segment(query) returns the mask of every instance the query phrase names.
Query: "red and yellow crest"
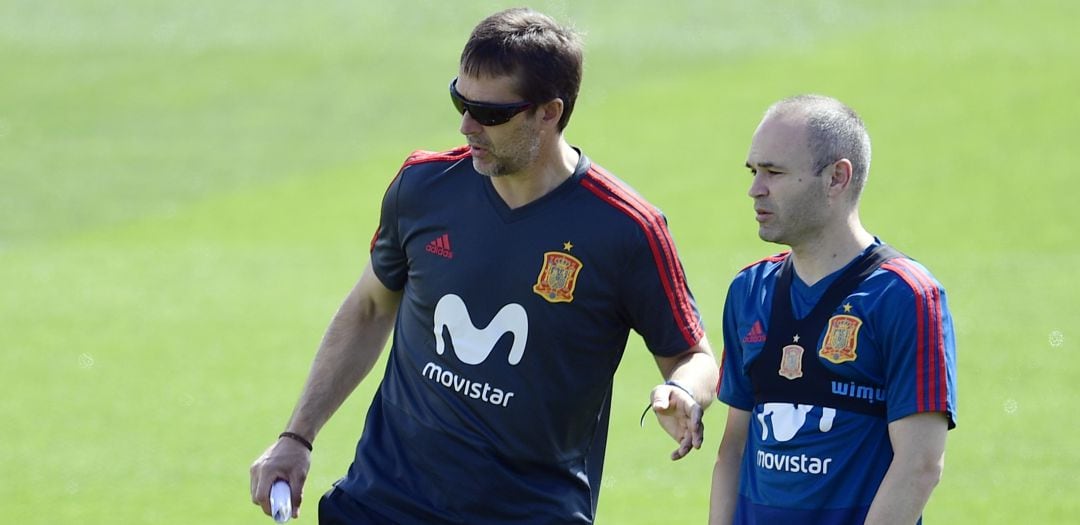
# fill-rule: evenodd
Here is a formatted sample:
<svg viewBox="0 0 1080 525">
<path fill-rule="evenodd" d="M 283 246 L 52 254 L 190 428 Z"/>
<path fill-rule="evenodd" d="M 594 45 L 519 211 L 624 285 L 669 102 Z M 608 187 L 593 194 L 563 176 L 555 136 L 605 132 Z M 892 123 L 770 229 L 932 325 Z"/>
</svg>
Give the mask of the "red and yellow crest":
<svg viewBox="0 0 1080 525">
<path fill-rule="evenodd" d="M 798 379 L 803 376 L 802 363 L 802 359 L 804 352 L 804 348 L 797 345 L 788 345 L 783 348 L 778 374 L 790 380 Z"/>
<path fill-rule="evenodd" d="M 570 302 L 574 299 L 573 294 L 576 284 L 578 275 L 583 265 L 581 261 L 571 255 L 559 252 L 545 252 L 544 261 L 536 283 L 533 287 L 533 291 L 551 303 Z"/>
<path fill-rule="evenodd" d="M 835 364 L 839 364 L 857 359 L 856 349 L 858 332 L 862 322 L 859 318 L 848 315 L 837 315 L 830 318 L 828 327 L 819 356 Z"/>
</svg>

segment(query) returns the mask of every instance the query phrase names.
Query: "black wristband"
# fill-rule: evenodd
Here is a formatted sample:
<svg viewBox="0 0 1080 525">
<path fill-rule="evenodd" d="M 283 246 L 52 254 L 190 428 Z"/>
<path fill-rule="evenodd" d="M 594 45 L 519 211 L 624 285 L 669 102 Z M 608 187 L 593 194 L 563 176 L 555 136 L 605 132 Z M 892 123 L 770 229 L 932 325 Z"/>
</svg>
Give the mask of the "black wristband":
<svg viewBox="0 0 1080 525">
<path fill-rule="evenodd" d="M 688 394 L 691 398 L 696 400 L 692 391 L 688 387 L 681 383 L 674 380 L 668 380 L 663 384 L 675 387 L 683 391 Z"/>
<path fill-rule="evenodd" d="M 279 438 L 289 438 L 295 440 L 301 444 L 310 451 L 313 451 L 312 443 L 302 436 L 298 434 L 291 432 L 287 431 L 283 432 L 279 435 Z"/>
<path fill-rule="evenodd" d="M 672 386 L 681 390 L 688 394 L 694 400 L 694 395 L 686 386 L 681 383 L 674 380 L 668 380 L 663 384 L 670 386 Z M 643 411 L 639 420 L 639 426 L 644 426 L 644 420 L 651 408 L 651 401 L 650 404 L 646 406 L 645 410 Z M 696 398 L 693 402 L 697 403 Z"/>
</svg>

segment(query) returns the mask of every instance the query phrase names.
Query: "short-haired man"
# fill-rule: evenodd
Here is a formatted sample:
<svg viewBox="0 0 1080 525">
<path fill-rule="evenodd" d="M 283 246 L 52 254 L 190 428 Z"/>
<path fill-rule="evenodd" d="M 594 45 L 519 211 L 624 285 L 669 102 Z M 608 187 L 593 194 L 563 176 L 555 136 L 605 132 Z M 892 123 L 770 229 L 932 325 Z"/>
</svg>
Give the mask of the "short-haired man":
<svg viewBox="0 0 1080 525">
<path fill-rule="evenodd" d="M 385 373 L 368 413 L 349 473 L 319 502 L 321 524 L 389 523 L 416 524 L 592 523 L 597 506 L 614 375 L 631 329 L 641 333 L 666 382 L 652 389 L 652 407 L 664 429 L 679 443 L 675 460 L 701 445 L 701 413 L 714 397 L 718 371 L 666 223 L 658 210 L 567 142 L 563 136 L 580 86 L 582 54 L 579 38 L 545 15 L 526 9 L 512 9 L 489 16 L 475 28 L 462 54 L 458 76 L 448 86 L 468 146 L 441 153 L 417 152 L 408 158 L 384 196 L 380 226 L 372 243 L 370 263 L 332 321 L 285 433 L 251 468 L 252 499 L 269 513 L 267 493 L 275 479 L 289 480 L 297 506 L 310 460 L 310 443 L 328 418 L 373 366 L 393 327 L 393 340 Z"/>
<path fill-rule="evenodd" d="M 858 203 L 870 166 L 870 138 L 856 112 L 833 98 L 805 95 L 782 100 L 769 108 L 754 135 L 746 164 L 753 176 L 750 189 L 761 239 L 789 246 L 791 250 L 759 261 L 739 271 L 729 289 L 723 317 L 724 349 L 719 397 L 730 408 L 714 471 L 710 524 L 796 524 L 916 523 L 943 469 L 946 432 L 956 424 L 956 379 L 954 334 L 943 288 L 922 265 L 904 256 L 866 231 L 859 220 Z"/>
</svg>

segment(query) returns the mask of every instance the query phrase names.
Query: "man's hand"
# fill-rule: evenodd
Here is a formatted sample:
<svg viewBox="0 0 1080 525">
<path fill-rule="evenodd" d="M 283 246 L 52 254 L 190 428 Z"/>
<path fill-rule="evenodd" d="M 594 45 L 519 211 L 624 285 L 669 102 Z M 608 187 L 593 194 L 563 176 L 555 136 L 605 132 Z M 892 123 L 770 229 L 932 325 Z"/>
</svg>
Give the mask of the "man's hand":
<svg viewBox="0 0 1080 525">
<path fill-rule="evenodd" d="M 672 452 L 671 459 L 676 460 L 686 456 L 692 449 L 699 449 L 703 441 L 704 427 L 702 420 L 703 408 L 695 401 L 691 395 L 678 386 L 664 384 L 655 387 L 651 393 L 652 408 L 657 417 L 660 424 L 669 435 L 679 443 L 679 448 Z"/>
<path fill-rule="evenodd" d="M 253 463 L 250 469 L 250 489 L 253 503 L 260 506 L 266 515 L 271 515 L 269 496 L 270 489 L 273 483 L 280 479 L 287 481 L 291 487 L 292 518 L 298 518 L 303 488 L 310 466 L 310 451 L 296 440 L 285 438 L 281 438 L 272 445 Z"/>
</svg>

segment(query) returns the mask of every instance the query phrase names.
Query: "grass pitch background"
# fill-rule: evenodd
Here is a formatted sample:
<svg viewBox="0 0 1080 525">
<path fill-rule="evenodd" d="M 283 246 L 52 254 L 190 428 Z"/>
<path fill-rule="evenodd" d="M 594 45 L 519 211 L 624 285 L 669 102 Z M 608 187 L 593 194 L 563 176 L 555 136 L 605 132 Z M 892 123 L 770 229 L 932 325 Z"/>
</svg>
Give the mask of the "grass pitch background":
<svg viewBox="0 0 1080 525">
<path fill-rule="evenodd" d="M 462 142 L 445 90 L 468 32 L 481 17 L 509 3 L 379 2 L 133 2 L 0 0 L 0 379 L 6 390 L 0 401 L 0 489 L 4 520 L 14 523 L 270 523 L 248 500 L 247 467 L 284 425 L 329 317 L 364 265 L 382 191 L 409 150 L 449 148 Z M 586 32 L 586 76 L 568 138 L 665 210 L 717 351 L 723 298 L 729 279 L 743 265 L 780 248 L 757 240 L 743 164 L 751 133 L 767 104 L 800 91 L 833 94 L 859 110 L 871 128 L 875 156 L 862 214 L 869 229 L 928 265 L 947 288 L 957 327 L 960 368 L 960 428 L 950 433 L 945 474 L 926 511 L 927 523 L 1069 523 L 1080 513 L 1077 393 L 1080 374 L 1080 259 L 1076 137 L 1080 136 L 1078 6 L 1066 1 L 702 2 L 647 3 L 546 1 L 533 5 Z M 599 524 L 704 523 L 712 461 L 724 423 L 722 405 L 709 411 L 704 449 L 676 464 L 665 459 L 672 445 L 654 423 L 638 429 L 637 416 L 658 374 L 639 340 L 633 337 L 617 379 Z M 315 500 L 345 470 L 379 372 L 362 385 L 319 436 L 301 524 L 315 522 Z"/>
</svg>

